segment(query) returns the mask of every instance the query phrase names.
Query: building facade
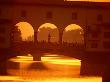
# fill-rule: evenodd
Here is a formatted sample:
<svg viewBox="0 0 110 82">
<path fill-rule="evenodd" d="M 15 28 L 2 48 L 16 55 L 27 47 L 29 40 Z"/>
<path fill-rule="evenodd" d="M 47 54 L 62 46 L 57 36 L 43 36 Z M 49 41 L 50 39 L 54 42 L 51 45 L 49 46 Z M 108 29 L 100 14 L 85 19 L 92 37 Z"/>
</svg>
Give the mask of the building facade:
<svg viewBox="0 0 110 82">
<path fill-rule="evenodd" d="M 5 24 L 0 24 L 1 27 L 2 27 L 1 25 L 6 26 L 7 33 L 9 33 L 12 31 L 10 29 L 14 27 L 14 25 L 15 25 L 20 22 L 26 22 L 30 23 L 33 27 L 34 31 L 34 39 L 35 45 L 37 42 L 37 38 L 38 28 L 43 24 L 47 23 L 51 23 L 58 27 L 59 35 L 59 44 L 63 43 L 62 42 L 62 38 L 64 29 L 69 25 L 72 24 L 76 24 L 80 26 L 84 31 L 84 38 L 85 50 L 88 51 L 110 51 L 110 45 L 109 47 L 110 39 L 110 33 L 109 29 L 110 19 L 110 3 L 103 3 L 97 2 L 99 3 L 93 2 L 68 2 L 61 0 L 47 0 L 43 1 L 39 0 L 1 0 L 0 3 L 0 20 L 5 19 L 12 21 L 13 22 L 9 25 Z M 9 41 L 10 37 L 8 36 L 3 36 L 7 38 L 6 41 L 6 43 L 0 43 L 5 46 L 3 47 L 9 47 L 10 43 Z M 2 48 L 3 46 L 0 46 Z M 5 35 L 4 33 L 3 35 Z M 11 34 L 7 34 L 9 35 Z M 7 43 L 7 46 L 6 45 Z"/>
</svg>

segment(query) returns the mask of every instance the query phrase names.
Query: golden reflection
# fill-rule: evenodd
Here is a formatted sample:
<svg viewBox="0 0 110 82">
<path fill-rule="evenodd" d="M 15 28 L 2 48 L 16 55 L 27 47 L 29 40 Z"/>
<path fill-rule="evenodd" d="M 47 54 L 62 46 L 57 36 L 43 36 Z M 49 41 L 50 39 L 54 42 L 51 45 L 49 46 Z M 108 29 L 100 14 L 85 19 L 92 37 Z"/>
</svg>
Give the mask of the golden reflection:
<svg viewBox="0 0 110 82">
<path fill-rule="evenodd" d="M 53 55 L 48 53 L 46 53 L 44 57 L 40 58 L 43 60 L 40 62 L 35 62 L 32 60 L 33 58 L 31 54 L 29 54 L 26 56 L 17 56 L 16 58 L 12 58 L 8 61 L 12 61 L 14 63 L 9 64 L 9 62 L 7 62 L 10 67 L 9 66 L 8 73 L 11 75 L 15 76 L 15 75 L 20 77 L 11 78 L 13 77 L 9 76 L 11 77 L 6 76 L 8 77 L 0 77 L 0 81 L 3 81 L 1 80 L 8 82 L 5 80 L 11 80 L 15 82 L 20 82 L 18 81 L 23 82 L 63 82 L 61 81 L 66 82 L 94 82 L 92 81 L 97 82 L 102 82 L 102 78 L 100 77 L 80 77 L 79 75 L 80 71 L 80 67 L 81 61 L 76 59 L 64 56 L 60 55 L 62 56 L 56 55 L 58 54 L 53 54 L 55 56 L 51 56 Z M 37 69 L 37 66 L 41 66 L 44 65 L 46 67 L 48 67 L 48 70 L 41 70 Z M 34 67 L 34 69 L 30 69 L 29 71 L 29 67 L 33 65 Z M 16 66 L 17 64 L 18 66 L 18 67 Z M 16 68 L 16 69 L 13 68 L 17 67 Z"/>
<path fill-rule="evenodd" d="M 1 81 L 5 82 L 3 80 L 7 80 L 10 81 L 8 80 L 15 81 L 13 80 L 19 81 L 23 81 L 20 77 L 14 76 L 0 76 L 0 82 L 3 82 Z M 6 81 L 6 82 L 7 82 L 8 81 Z"/>
<path fill-rule="evenodd" d="M 102 82 L 102 79 L 99 77 L 89 77 L 91 78 L 85 77 L 87 78 L 59 78 L 61 79 L 57 78 L 51 78 L 45 79 L 45 81 L 46 82 Z M 30 82 L 38 82 L 39 80 L 33 80 L 33 81 Z M 40 82 L 44 82 L 43 80 L 40 80 L 40 81 Z"/>
<path fill-rule="evenodd" d="M 97 2 L 110 2 L 110 0 L 63 0 L 66 1 L 86 1 Z"/>
<path fill-rule="evenodd" d="M 9 59 L 9 61 L 18 62 L 28 62 L 33 61 L 33 57 L 29 55 L 30 56 L 18 56 L 14 58 Z"/>
<path fill-rule="evenodd" d="M 42 57 L 42 61 L 44 61 L 49 62 L 54 64 L 58 64 L 71 65 L 81 65 L 81 61 L 76 59 L 72 60 L 74 59 L 62 59 L 62 57 Z"/>
<path fill-rule="evenodd" d="M 2 82 L 6 81 L 4 82 L 10 82 L 8 81 L 12 82 L 10 81 L 19 82 L 102 82 L 102 78 L 100 77 L 90 77 L 76 78 L 47 78 L 43 79 L 45 78 L 41 79 L 42 78 L 36 79 L 29 79 L 28 77 L 24 79 L 25 78 L 21 78 L 14 76 L 0 76 L 0 82 L 4 81 Z"/>
</svg>

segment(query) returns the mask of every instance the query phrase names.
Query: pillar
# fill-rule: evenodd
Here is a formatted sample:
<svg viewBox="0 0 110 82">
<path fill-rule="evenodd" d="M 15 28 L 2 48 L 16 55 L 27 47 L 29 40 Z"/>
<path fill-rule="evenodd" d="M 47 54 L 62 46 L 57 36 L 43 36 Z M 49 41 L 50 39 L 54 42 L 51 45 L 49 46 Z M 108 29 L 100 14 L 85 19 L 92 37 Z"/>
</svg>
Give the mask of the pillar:
<svg viewBox="0 0 110 82">
<path fill-rule="evenodd" d="M 36 30 L 34 30 L 34 41 L 35 49 L 33 55 L 32 53 L 33 57 L 33 60 L 36 61 L 41 61 L 41 56 L 39 52 L 38 54 L 39 49 L 38 48 L 38 38 L 37 40 L 38 29 Z"/>
<path fill-rule="evenodd" d="M 34 43 L 36 47 L 38 42 L 37 37 L 37 32 L 38 34 L 37 30 L 34 30 Z"/>
<path fill-rule="evenodd" d="M 61 46 L 62 42 L 63 31 L 59 31 L 59 43 Z"/>
</svg>

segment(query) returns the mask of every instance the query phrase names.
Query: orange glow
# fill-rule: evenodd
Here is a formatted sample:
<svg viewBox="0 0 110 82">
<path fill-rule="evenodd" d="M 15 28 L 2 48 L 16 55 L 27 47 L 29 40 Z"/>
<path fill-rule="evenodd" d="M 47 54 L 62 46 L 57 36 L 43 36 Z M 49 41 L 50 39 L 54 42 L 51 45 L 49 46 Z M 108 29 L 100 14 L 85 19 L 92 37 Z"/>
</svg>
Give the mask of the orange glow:
<svg viewBox="0 0 110 82">
<path fill-rule="evenodd" d="M 45 23 L 41 25 L 38 30 L 38 36 L 37 34 L 38 38 L 38 41 L 46 41 L 47 43 L 48 39 L 48 35 L 50 34 L 51 38 L 51 42 L 58 42 L 59 38 L 58 39 L 59 35 L 59 32 L 57 28 L 54 24 L 49 23 Z"/>
<path fill-rule="evenodd" d="M 65 29 L 65 31 L 69 31 L 73 30 L 82 29 L 79 25 L 73 24 L 68 25 Z"/>
<path fill-rule="evenodd" d="M 62 57 L 42 57 L 42 61 L 49 62 L 55 64 L 70 65 L 81 65 L 81 61 L 76 59 L 68 59 L 70 58 L 66 59 L 64 58 L 63 60 Z"/>
<path fill-rule="evenodd" d="M 9 59 L 9 61 L 18 62 L 28 62 L 33 61 L 33 57 L 31 56 L 17 56 L 17 57 Z"/>
<path fill-rule="evenodd" d="M 4 80 L 6 81 L 4 82 L 11 81 L 23 81 L 20 77 L 12 76 L 0 76 L 0 82 Z"/>
<path fill-rule="evenodd" d="M 22 35 L 21 35 L 23 39 L 23 40 L 28 38 L 30 36 L 34 35 L 34 31 L 32 26 L 30 26 L 32 25 L 26 22 L 20 22 L 15 25 L 16 27 L 17 25 L 20 30 Z"/>
<path fill-rule="evenodd" d="M 38 30 L 39 32 L 41 28 L 47 28 L 48 30 L 48 28 L 52 29 L 56 29 L 57 28 L 54 24 L 48 23 L 44 23 L 46 24 L 41 25 Z"/>
<path fill-rule="evenodd" d="M 76 0 L 79 1 L 86 1 L 97 2 L 110 2 L 110 0 Z M 63 0 L 66 1 L 77 1 L 75 0 Z"/>
<path fill-rule="evenodd" d="M 80 44 L 83 44 L 84 42 L 84 35 L 83 37 L 84 32 L 82 28 L 78 25 L 74 24 L 71 24 L 67 26 L 63 32 L 63 42 L 73 43 L 77 43 L 76 42 Z"/>
<path fill-rule="evenodd" d="M 38 79 L 29 79 L 29 77 L 28 77 L 24 79 L 19 77 L 13 76 L 0 76 L 0 81 L 6 82 L 4 81 L 8 82 L 8 81 L 12 82 L 10 81 L 14 82 L 12 81 L 17 82 L 102 82 L 102 81 L 101 77 L 88 77 L 74 78 L 47 78 L 43 79 L 45 78 L 41 79 L 42 78 Z"/>
<path fill-rule="evenodd" d="M 89 77 L 91 78 L 85 77 L 87 78 L 79 78 L 81 79 L 77 78 L 59 78 L 61 79 L 57 78 L 48 78 L 44 81 L 47 82 L 102 82 L 102 79 L 99 77 L 95 78 L 97 77 Z M 34 81 L 30 81 L 33 82 L 37 82 L 40 80 L 32 80 Z M 43 82 L 43 80 L 42 80 L 39 82 Z"/>
<path fill-rule="evenodd" d="M 39 64 L 35 63 L 33 65 L 35 64 L 35 69 L 33 69 L 27 70 L 34 61 L 30 61 L 30 59 L 32 59 L 31 53 L 26 56 L 17 56 L 17 58 L 11 58 L 16 60 L 20 59 L 22 60 L 22 59 L 26 59 L 28 60 L 23 60 L 23 61 L 29 61 L 28 63 L 24 62 L 17 62 L 17 65 L 19 65 L 18 69 L 13 69 L 13 66 L 17 67 L 15 66 L 16 64 L 14 60 L 12 64 L 11 62 L 12 68 L 10 69 L 9 67 L 8 72 L 10 74 L 14 76 L 13 77 L 11 76 L 0 76 L 0 81 L 10 81 L 19 82 L 17 81 L 23 82 L 21 81 L 26 82 L 63 82 L 61 81 L 66 82 L 94 82 L 92 81 L 97 82 L 102 82 L 102 78 L 100 77 L 83 77 L 79 76 L 80 70 L 80 66 L 76 66 L 75 63 L 73 63 L 76 61 L 76 62 L 80 62 L 80 60 L 75 59 L 64 56 L 60 56 L 56 54 L 52 54 L 47 53 L 43 55 L 47 56 L 46 57 L 42 57 L 42 61 L 39 63 L 41 63 L 50 69 L 46 70 L 37 70 L 36 68 L 38 64 L 39 67 Z M 20 77 L 16 77 L 14 75 L 16 75 Z M 68 63 L 67 65 L 66 63 L 67 61 Z M 70 62 L 71 64 L 70 66 L 69 64 Z M 73 59 L 74 61 L 74 62 L 73 61 L 72 63 Z M 12 61 L 11 59 L 10 61 Z M 10 65 L 9 63 L 8 65 Z M 53 55 L 55 56 L 52 56 Z"/>
</svg>

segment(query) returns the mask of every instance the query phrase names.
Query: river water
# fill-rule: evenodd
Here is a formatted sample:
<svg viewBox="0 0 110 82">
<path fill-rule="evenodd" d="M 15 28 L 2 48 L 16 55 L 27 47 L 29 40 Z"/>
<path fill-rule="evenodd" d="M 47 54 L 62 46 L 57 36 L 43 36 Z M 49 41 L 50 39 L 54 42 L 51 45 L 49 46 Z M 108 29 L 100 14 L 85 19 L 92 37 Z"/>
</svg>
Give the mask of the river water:
<svg viewBox="0 0 110 82">
<path fill-rule="evenodd" d="M 80 60 L 73 58 L 69 57 L 56 54 L 45 53 L 43 57 L 41 57 L 41 61 L 33 61 L 33 57 L 29 54 L 25 56 L 18 56 L 14 58 L 9 59 L 7 63 L 7 68 L 8 68 L 7 72 L 8 72 L 10 76 L 0 76 L 0 82 L 94 82 L 92 81 L 97 82 L 102 82 L 102 78 L 100 77 L 84 77 L 80 76 L 80 70 L 81 64 L 81 60 Z"/>
</svg>

